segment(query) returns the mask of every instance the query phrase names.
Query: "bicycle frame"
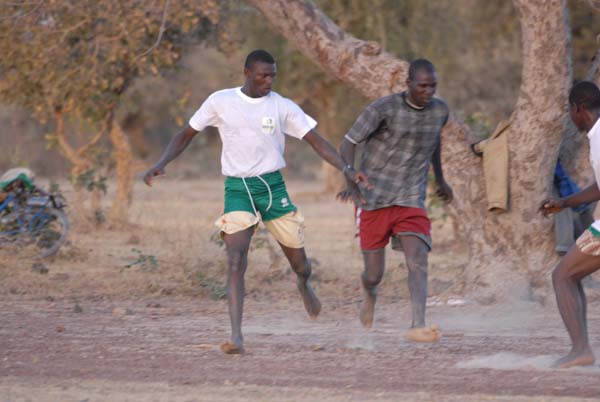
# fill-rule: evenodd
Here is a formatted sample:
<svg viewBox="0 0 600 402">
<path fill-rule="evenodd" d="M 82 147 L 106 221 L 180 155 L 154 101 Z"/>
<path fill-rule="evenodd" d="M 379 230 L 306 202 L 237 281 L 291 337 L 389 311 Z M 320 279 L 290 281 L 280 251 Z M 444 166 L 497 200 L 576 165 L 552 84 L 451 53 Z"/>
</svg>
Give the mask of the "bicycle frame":
<svg viewBox="0 0 600 402">
<path fill-rule="evenodd" d="M 16 220 L 18 227 L 11 230 L 0 231 L 0 242 L 3 237 L 7 238 L 10 237 L 17 236 L 23 233 L 29 233 L 33 236 L 47 223 L 50 217 L 45 213 L 46 207 L 51 203 L 51 199 L 49 196 L 43 204 L 35 205 L 31 205 L 28 203 L 24 206 L 17 202 L 18 200 L 16 196 L 12 193 L 10 193 L 4 202 L 0 206 L 0 213 L 10 207 L 13 209 L 9 214 L 15 214 Z M 4 218 L 0 216 L 0 222 Z"/>
</svg>

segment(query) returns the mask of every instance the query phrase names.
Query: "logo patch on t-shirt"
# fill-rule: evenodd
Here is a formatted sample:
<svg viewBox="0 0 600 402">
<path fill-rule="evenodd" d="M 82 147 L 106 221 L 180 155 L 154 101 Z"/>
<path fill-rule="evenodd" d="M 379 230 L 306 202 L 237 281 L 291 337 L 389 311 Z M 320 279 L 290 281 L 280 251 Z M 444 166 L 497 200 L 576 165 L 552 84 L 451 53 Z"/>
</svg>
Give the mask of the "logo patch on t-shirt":
<svg viewBox="0 0 600 402">
<path fill-rule="evenodd" d="M 271 117 L 263 117 L 262 119 L 262 123 L 261 127 L 264 134 L 272 134 L 275 130 L 275 119 Z"/>
<path fill-rule="evenodd" d="M 281 199 L 281 203 L 282 207 L 288 207 L 289 205 L 289 200 L 285 197 Z"/>
</svg>

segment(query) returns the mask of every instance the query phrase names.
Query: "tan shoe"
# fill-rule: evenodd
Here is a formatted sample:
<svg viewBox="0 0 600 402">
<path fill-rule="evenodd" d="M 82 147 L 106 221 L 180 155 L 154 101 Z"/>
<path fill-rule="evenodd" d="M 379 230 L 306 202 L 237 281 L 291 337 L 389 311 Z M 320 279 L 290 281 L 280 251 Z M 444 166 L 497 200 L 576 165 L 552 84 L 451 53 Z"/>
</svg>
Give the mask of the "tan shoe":
<svg viewBox="0 0 600 402">
<path fill-rule="evenodd" d="M 409 329 L 405 335 L 405 339 L 416 342 L 428 343 L 437 342 L 442 337 L 441 331 L 438 325 L 434 324 L 429 327 L 425 327 L 413 328 Z"/>
</svg>

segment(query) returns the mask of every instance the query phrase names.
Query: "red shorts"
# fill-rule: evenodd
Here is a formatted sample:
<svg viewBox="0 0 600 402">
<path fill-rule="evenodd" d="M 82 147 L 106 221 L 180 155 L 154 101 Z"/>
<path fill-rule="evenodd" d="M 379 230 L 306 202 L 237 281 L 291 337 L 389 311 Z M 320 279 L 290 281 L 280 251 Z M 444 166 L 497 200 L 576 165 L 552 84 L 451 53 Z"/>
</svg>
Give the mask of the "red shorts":
<svg viewBox="0 0 600 402">
<path fill-rule="evenodd" d="M 431 222 L 428 217 L 425 210 L 420 208 L 397 206 L 393 206 L 369 211 L 356 208 L 356 223 L 360 240 L 360 245 L 362 250 L 375 250 L 383 248 L 388 244 L 390 237 L 400 234 L 414 235 L 420 238 L 431 248 L 431 242 L 430 238 L 431 228 Z"/>
</svg>

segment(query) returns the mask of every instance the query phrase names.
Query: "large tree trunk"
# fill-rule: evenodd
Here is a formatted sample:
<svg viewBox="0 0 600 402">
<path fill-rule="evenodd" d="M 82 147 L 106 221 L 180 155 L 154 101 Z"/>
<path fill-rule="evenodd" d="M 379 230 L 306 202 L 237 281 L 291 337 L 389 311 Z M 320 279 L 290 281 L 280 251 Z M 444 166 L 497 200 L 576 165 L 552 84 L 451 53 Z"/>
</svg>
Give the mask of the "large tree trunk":
<svg viewBox="0 0 600 402">
<path fill-rule="evenodd" d="M 469 127 L 453 118 L 443 132 L 443 162 L 446 178 L 454 188 L 456 199 L 449 208 L 460 229 L 460 235 L 467 243 L 471 259 L 462 277 L 465 286 L 474 296 L 487 301 L 507 297 L 530 297 L 535 289 L 547 287 L 548 272 L 556 260 L 551 231 L 551 220 L 543 219 L 537 212 L 540 201 L 551 193 L 553 172 L 561 138 L 567 127 L 566 100 L 571 78 L 570 36 L 565 0 L 515 0 L 514 4 L 520 13 L 523 49 L 523 65 L 521 89 L 508 133 L 510 166 L 510 212 L 496 215 L 487 211 L 481 161 L 471 154 L 468 145 L 472 140 Z M 408 64 L 384 51 L 377 44 L 360 40 L 343 31 L 308 0 L 247 0 L 261 11 L 270 23 L 304 54 L 329 73 L 373 99 L 404 89 Z"/>
<path fill-rule="evenodd" d="M 108 136 L 114 149 L 113 155 L 116 165 L 116 174 L 117 184 L 115 197 L 112 203 L 109 215 L 109 221 L 113 227 L 117 227 L 125 225 L 127 221 L 128 212 L 131 201 L 133 181 L 133 155 L 131 146 L 128 138 L 116 120 L 114 120 Z"/>
</svg>

